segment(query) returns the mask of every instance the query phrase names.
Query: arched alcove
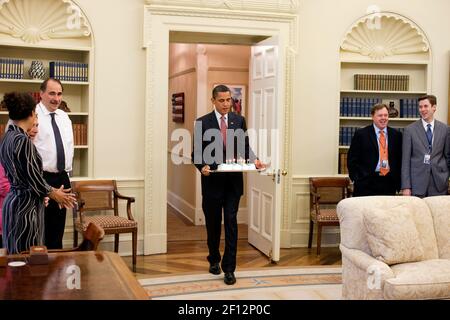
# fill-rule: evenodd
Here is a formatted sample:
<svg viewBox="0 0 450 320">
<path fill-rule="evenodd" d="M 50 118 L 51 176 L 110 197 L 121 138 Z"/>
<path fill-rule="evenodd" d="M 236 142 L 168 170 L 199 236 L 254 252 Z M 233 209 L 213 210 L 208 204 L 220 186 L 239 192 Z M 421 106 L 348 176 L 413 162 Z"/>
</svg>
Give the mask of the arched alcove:
<svg viewBox="0 0 450 320">
<path fill-rule="evenodd" d="M 91 29 L 87 19 L 80 7 L 70 0 L 0 0 L 0 42 L 15 43 L 25 45 L 62 45 L 70 39 L 72 44 L 91 46 Z"/>
<path fill-rule="evenodd" d="M 0 0 L 0 53 L 2 69 L 0 76 L 0 95 L 13 90 L 33 93 L 36 99 L 39 100 L 39 84 L 47 77 L 52 76 L 62 81 L 64 88 L 63 99 L 70 110 L 69 115 L 73 123 L 75 147 L 72 176 L 76 178 L 92 176 L 93 110 L 93 65 L 94 59 L 92 30 L 88 20 L 82 10 L 75 2 L 68 0 Z M 37 60 L 43 63 L 45 73 L 37 78 L 33 78 L 29 73 L 31 62 Z M 6 124 L 8 116 L 6 111 L 0 111 L 0 124 Z"/>
<path fill-rule="evenodd" d="M 429 58 L 430 45 L 424 33 L 415 23 L 400 15 L 394 13 L 382 12 L 364 16 L 352 25 L 346 33 L 340 47 L 341 57 L 346 59 L 367 57 L 373 60 L 377 60 L 381 61 L 390 57 L 394 57 L 397 59 L 405 59 L 412 60 L 415 58 L 425 59 Z"/>
<path fill-rule="evenodd" d="M 370 108 L 377 103 L 384 103 L 398 111 L 398 115 L 394 117 L 396 111 L 392 110 L 389 125 L 402 131 L 404 127 L 417 120 L 419 116 L 417 112 L 417 98 L 431 91 L 431 80 L 432 64 L 430 44 L 425 32 L 413 21 L 399 14 L 390 12 L 377 12 L 362 17 L 353 23 L 345 33 L 339 49 L 340 61 L 340 84 L 338 148 L 337 173 L 347 174 L 347 152 L 353 135 L 357 128 L 371 124 Z"/>
</svg>

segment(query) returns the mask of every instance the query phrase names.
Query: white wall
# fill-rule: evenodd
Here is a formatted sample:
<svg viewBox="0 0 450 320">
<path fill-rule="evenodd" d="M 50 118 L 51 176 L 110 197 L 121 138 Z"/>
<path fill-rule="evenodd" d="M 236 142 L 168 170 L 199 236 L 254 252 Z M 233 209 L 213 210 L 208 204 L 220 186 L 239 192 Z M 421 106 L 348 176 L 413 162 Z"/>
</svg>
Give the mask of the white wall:
<svg viewBox="0 0 450 320">
<path fill-rule="evenodd" d="M 185 158 L 182 164 L 175 164 L 170 158 L 180 155 L 177 153 L 172 154 L 174 147 L 178 145 L 181 141 L 171 141 L 172 133 L 176 130 L 184 129 L 189 131 L 191 135 L 194 129 L 194 123 L 197 116 L 197 61 L 197 53 L 195 44 L 187 44 L 171 43 L 169 51 L 169 99 L 167 108 L 169 113 L 168 128 L 168 146 L 167 183 L 168 194 L 167 195 L 168 203 L 182 215 L 192 222 L 195 223 L 196 201 L 196 169 L 191 163 L 190 159 L 191 147 L 182 151 Z M 172 112 L 172 103 L 171 98 L 173 93 L 184 92 L 184 123 L 174 123 L 171 118 Z M 190 146 L 191 140 L 187 143 L 183 143 L 184 146 Z"/>
<path fill-rule="evenodd" d="M 143 185 L 144 169 L 145 69 L 145 51 L 142 47 L 143 19 L 143 10 L 144 0 L 75 0 L 89 20 L 94 35 L 94 96 L 93 129 L 94 144 L 93 149 L 93 178 L 118 179 L 118 190 L 125 195 L 136 197 L 136 203 L 132 205 L 134 217 L 139 223 L 138 238 L 138 252 L 142 251 L 142 245 L 144 210 Z M 119 249 L 121 254 L 131 255 L 131 234 L 125 234 L 120 237 L 121 243 Z M 64 243 L 65 247 L 72 247 L 72 216 L 68 211 Z M 113 246 L 113 236 L 108 236 L 101 242 L 101 247 L 110 250 Z M 120 206 L 125 210 L 125 201 Z"/>
<path fill-rule="evenodd" d="M 95 55 L 94 116 L 94 177 L 112 177 L 120 179 L 143 179 L 144 171 L 144 123 L 145 115 L 144 111 L 145 85 L 145 51 L 142 47 L 143 17 L 144 0 L 76 0 L 78 4 L 87 16 L 93 30 Z"/>
<path fill-rule="evenodd" d="M 383 11 L 395 12 L 412 20 L 424 30 L 430 42 L 433 57 L 432 86 L 432 93 L 438 97 L 437 119 L 447 122 L 449 59 L 450 38 L 447 34 L 450 29 L 450 21 L 447 16 L 450 11 L 450 1 L 443 0 L 431 1 L 422 0 L 408 1 L 398 0 L 394 1 L 348 0 L 335 1 L 323 0 L 305 0 L 301 2 L 299 16 L 299 51 L 297 71 L 298 80 L 294 92 L 295 107 L 293 114 L 294 119 L 293 136 L 295 142 L 293 146 L 293 175 L 337 174 L 337 149 L 339 85 L 339 46 L 348 28 L 359 18 L 365 15 L 368 6 L 375 4 Z M 320 120 L 320 126 L 316 125 Z"/>
<path fill-rule="evenodd" d="M 307 243 L 308 201 L 307 177 L 315 175 L 333 175 L 337 173 L 337 163 L 339 80 L 339 45 L 345 33 L 352 23 L 365 14 L 368 6 L 375 4 L 383 11 L 391 11 L 407 17 L 419 25 L 426 34 L 431 45 L 433 65 L 432 76 L 432 93 L 438 97 L 437 118 L 446 122 L 447 117 L 450 37 L 448 37 L 450 4 L 448 0 L 339 0 L 301 0 L 300 4 L 297 35 L 299 44 L 296 71 L 296 81 L 293 92 L 294 109 L 292 115 L 292 162 L 290 175 L 292 183 L 287 227 L 283 232 L 282 246 L 302 246 Z M 90 20 L 94 34 L 95 56 L 94 139 L 94 177 L 113 177 L 124 180 L 142 180 L 144 175 L 144 134 L 145 52 L 142 48 L 143 10 L 144 0 L 76 0 Z M 324 242 L 332 243 L 336 241 L 337 231 L 331 231 L 330 237 L 325 236 Z M 137 198 L 137 206 L 143 202 L 143 198 Z"/>
</svg>

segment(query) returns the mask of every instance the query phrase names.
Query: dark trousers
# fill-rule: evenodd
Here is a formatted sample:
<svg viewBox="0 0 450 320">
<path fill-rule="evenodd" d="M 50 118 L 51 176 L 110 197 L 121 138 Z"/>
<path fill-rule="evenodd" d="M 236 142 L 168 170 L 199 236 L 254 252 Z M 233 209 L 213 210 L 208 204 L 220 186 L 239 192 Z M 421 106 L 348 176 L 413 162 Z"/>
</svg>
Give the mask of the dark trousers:
<svg viewBox="0 0 450 320">
<path fill-rule="evenodd" d="M 63 248 L 62 241 L 64 233 L 66 217 L 66 209 L 64 208 L 60 209 L 58 203 L 51 198 L 48 205 L 45 209 L 45 238 L 44 242 L 48 249 L 59 249 Z M 44 178 L 49 185 L 55 188 L 59 188 L 62 184 L 65 188 L 70 188 L 70 181 L 68 175 L 65 171 L 60 173 L 53 173 L 44 171 Z"/>
<path fill-rule="evenodd" d="M 387 195 L 396 195 L 396 184 L 393 178 L 389 173 L 385 176 L 381 176 L 377 173 L 374 172 L 372 175 L 365 178 L 360 181 L 355 181 L 354 186 L 353 197 L 362 196 Z"/>
<path fill-rule="evenodd" d="M 222 198 L 203 197 L 202 202 L 202 206 L 205 217 L 207 232 L 207 243 L 209 251 L 209 254 L 207 258 L 210 264 L 221 262 L 221 257 L 219 249 L 220 244 L 222 217 L 222 210 L 223 210 L 225 237 L 225 249 L 221 265 L 223 272 L 234 272 L 236 268 L 236 259 L 238 232 L 237 219 L 237 214 L 239 206 L 240 196 L 229 193 Z"/>
</svg>

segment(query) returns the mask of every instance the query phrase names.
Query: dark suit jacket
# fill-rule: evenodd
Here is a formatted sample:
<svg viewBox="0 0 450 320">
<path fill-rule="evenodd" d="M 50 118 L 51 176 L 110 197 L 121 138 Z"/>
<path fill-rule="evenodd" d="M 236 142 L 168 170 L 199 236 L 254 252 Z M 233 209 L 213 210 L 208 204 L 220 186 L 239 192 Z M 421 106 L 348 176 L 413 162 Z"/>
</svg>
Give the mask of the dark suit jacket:
<svg viewBox="0 0 450 320">
<path fill-rule="evenodd" d="M 350 179 L 356 184 L 362 181 L 366 178 L 374 175 L 379 159 L 379 151 L 377 138 L 373 124 L 372 124 L 356 131 L 352 139 L 351 145 L 349 150 L 347 163 Z M 387 126 L 388 140 L 388 158 L 390 170 L 389 174 L 395 183 L 395 190 L 400 191 L 401 175 L 402 147 L 402 134 L 398 131 Z"/>
<path fill-rule="evenodd" d="M 253 162 L 256 158 L 249 146 L 248 138 L 246 133 L 247 129 L 246 125 L 245 118 L 233 112 L 228 112 L 228 130 L 233 130 L 227 136 L 228 153 L 225 153 L 222 137 L 220 133 L 220 128 L 214 111 L 196 120 L 194 132 L 194 139 L 192 157 L 192 161 L 199 171 L 206 165 L 209 165 L 211 170 L 217 169 L 218 164 L 224 163 L 227 159 L 238 159 L 240 158 L 249 159 Z M 243 193 L 243 176 L 241 172 L 234 172 L 232 173 L 212 173 L 208 176 L 201 175 L 202 189 L 202 195 L 215 198 L 222 198 L 226 192 L 230 192 L 236 196 L 241 196 Z M 234 147 L 229 145 L 234 140 Z M 211 154 L 211 158 L 206 156 Z M 234 139 L 232 133 L 235 134 Z"/>
</svg>

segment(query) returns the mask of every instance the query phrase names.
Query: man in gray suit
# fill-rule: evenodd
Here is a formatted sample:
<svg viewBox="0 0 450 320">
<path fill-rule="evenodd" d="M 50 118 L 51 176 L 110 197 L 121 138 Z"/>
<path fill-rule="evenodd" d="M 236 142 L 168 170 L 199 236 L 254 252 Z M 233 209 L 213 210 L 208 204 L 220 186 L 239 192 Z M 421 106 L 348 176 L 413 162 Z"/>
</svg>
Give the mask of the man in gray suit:
<svg viewBox="0 0 450 320">
<path fill-rule="evenodd" d="M 448 185 L 450 162 L 450 131 L 446 124 L 434 119 L 434 114 L 436 110 L 436 97 L 433 95 L 427 95 L 418 99 L 419 101 L 419 111 L 421 119 L 413 123 L 405 128 L 403 138 L 402 158 L 401 181 L 401 187 L 403 195 L 409 196 L 410 195 L 421 197 L 440 195 L 446 195 L 448 191 Z"/>
</svg>

